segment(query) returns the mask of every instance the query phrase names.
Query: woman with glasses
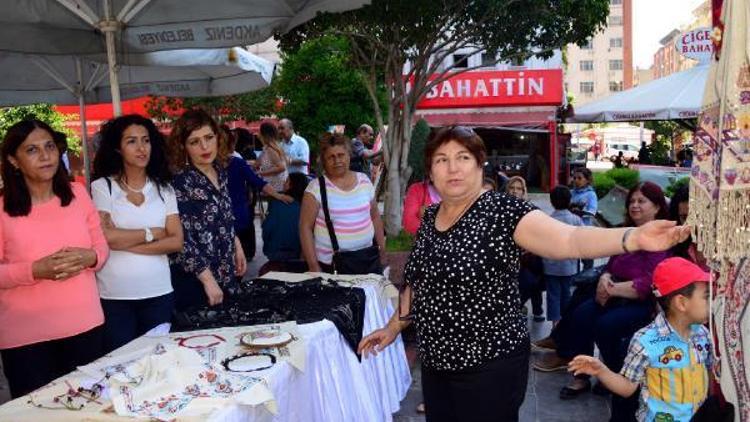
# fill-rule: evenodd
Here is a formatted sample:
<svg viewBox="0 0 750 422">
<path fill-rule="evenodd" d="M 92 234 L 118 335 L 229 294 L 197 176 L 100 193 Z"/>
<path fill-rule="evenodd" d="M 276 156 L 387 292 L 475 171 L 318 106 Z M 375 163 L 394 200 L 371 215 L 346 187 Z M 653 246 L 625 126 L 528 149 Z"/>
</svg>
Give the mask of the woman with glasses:
<svg viewBox="0 0 750 422">
<path fill-rule="evenodd" d="M 376 353 L 391 344 L 400 332 L 413 321 L 416 326 L 422 369 L 422 382 L 428 421 L 517 421 L 519 409 L 525 396 L 529 365 L 530 344 L 526 321 L 521 312 L 518 283 L 519 259 L 523 249 L 550 259 L 588 258 L 642 250 L 665 250 L 687 237 L 689 230 L 667 221 L 655 221 L 636 228 L 608 229 L 569 226 L 550 217 L 529 203 L 506 194 L 482 190 L 483 170 L 486 154 L 483 142 L 470 128 L 450 127 L 439 131 L 425 149 L 425 164 L 443 202 L 428 207 L 405 270 L 406 287 L 401 294 L 401 305 L 385 327 L 370 334 L 361 341 L 359 351 L 365 355 Z"/>
</svg>

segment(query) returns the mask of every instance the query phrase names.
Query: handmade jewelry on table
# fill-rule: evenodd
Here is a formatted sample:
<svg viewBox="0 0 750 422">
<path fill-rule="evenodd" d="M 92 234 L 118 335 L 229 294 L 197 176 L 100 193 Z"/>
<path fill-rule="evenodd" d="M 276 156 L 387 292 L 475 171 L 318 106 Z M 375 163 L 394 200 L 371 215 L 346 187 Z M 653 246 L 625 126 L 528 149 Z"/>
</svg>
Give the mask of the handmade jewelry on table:
<svg viewBox="0 0 750 422">
<path fill-rule="evenodd" d="M 241 344 L 247 347 L 265 349 L 265 348 L 280 347 L 284 346 L 295 340 L 295 338 L 290 332 L 283 331 L 278 328 L 265 328 L 241 334 L 240 339 Z"/>
<path fill-rule="evenodd" d="M 276 362 L 276 357 L 268 353 L 244 353 L 224 359 L 221 364 L 228 372 L 252 372 L 264 370 L 272 367 Z M 262 360 L 267 360 L 271 363 L 265 364 Z M 266 366 L 260 366 L 264 364 Z"/>
<path fill-rule="evenodd" d="M 222 337 L 215 334 L 197 334 L 192 336 L 175 338 L 179 346 L 188 348 L 193 349 L 199 349 L 213 347 L 218 345 L 221 343 L 227 341 Z M 213 342 L 201 344 L 192 344 L 194 345 L 187 344 L 192 340 L 199 338 L 212 338 L 215 340 Z"/>
<path fill-rule="evenodd" d="M 74 389 L 66 379 L 65 384 L 69 387 L 66 392 L 53 397 L 52 401 L 55 405 L 48 405 L 36 402 L 30 393 L 28 403 L 38 408 L 55 410 L 60 409 L 64 409 L 78 411 L 84 409 L 86 405 L 92 402 L 99 404 L 103 404 L 99 400 L 104 389 L 103 381 L 109 377 L 108 376 L 93 384 L 91 388 L 85 388 L 80 386 Z"/>
</svg>

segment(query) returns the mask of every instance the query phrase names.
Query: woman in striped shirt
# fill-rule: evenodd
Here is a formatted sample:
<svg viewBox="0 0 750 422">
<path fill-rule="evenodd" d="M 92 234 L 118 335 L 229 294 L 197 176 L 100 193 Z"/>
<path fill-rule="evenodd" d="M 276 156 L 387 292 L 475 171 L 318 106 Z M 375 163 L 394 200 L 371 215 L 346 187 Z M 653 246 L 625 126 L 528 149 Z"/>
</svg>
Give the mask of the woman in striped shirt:
<svg viewBox="0 0 750 422">
<path fill-rule="evenodd" d="M 340 251 L 353 251 L 371 247 L 374 238 L 380 250 L 380 259 L 382 265 L 385 251 L 383 228 L 376 201 L 374 187 L 366 175 L 349 170 L 351 141 L 343 135 L 326 135 L 320 145 L 320 153 L 326 186 L 327 198 L 330 214 Z M 300 217 L 300 239 L 304 257 L 311 272 L 332 272 L 333 247 L 327 228 L 321 198 L 319 179 L 314 179 L 309 184 L 304 195 Z"/>
</svg>

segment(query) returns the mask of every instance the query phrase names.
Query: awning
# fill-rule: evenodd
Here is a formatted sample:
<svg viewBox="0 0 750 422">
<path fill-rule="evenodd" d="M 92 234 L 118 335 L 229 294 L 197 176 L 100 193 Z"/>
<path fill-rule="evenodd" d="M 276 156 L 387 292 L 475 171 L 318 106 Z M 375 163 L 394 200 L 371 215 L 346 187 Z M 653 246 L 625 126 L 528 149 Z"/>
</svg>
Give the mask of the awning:
<svg viewBox="0 0 750 422">
<path fill-rule="evenodd" d="M 670 75 L 584 105 L 579 108 L 575 108 L 575 115 L 566 121 L 583 123 L 590 122 L 602 122 L 660 120 L 676 120 L 696 118 L 699 112 L 708 73 L 708 65 L 701 65 L 681 72 Z"/>
<path fill-rule="evenodd" d="M 545 107 L 522 107 L 488 108 L 462 108 L 417 110 L 416 117 L 425 119 L 430 126 L 438 127 L 456 125 L 475 127 L 519 129 L 547 129 L 550 121 L 555 121 L 557 107 L 543 106 Z"/>
</svg>

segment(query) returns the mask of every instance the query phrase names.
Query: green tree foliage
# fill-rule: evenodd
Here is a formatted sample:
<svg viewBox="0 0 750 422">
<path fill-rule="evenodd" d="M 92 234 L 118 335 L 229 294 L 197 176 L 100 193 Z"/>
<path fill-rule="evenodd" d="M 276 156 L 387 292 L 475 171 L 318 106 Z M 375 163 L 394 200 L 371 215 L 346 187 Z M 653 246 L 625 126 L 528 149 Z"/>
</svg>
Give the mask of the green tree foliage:
<svg viewBox="0 0 750 422">
<path fill-rule="evenodd" d="M 411 140 L 412 144 L 409 153 L 409 166 L 413 169 L 412 178 L 413 181 L 423 180 L 425 176 L 424 151 L 430 132 L 430 128 L 428 124 L 424 119 L 419 119 L 412 130 Z"/>
<path fill-rule="evenodd" d="M 598 172 L 593 174 L 593 182 L 592 184 L 599 198 L 604 196 L 616 185 L 629 190 L 630 189 L 636 186 L 639 181 L 639 172 L 636 170 L 625 168 L 614 168 L 604 172 Z"/>
<path fill-rule="evenodd" d="M 68 115 L 57 112 L 51 104 L 34 104 L 32 105 L 3 108 L 0 109 L 0 141 L 4 138 L 7 130 L 16 123 L 25 119 L 35 118 L 48 124 L 55 130 L 64 133 L 67 138 L 68 149 L 73 153 L 78 154 L 81 149 L 80 139 L 73 130 L 65 126 L 66 121 L 79 119 L 75 114 Z"/>
<path fill-rule="evenodd" d="M 291 119 L 294 123 L 296 130 L 309 141 L 313 150 L 317 149 L 317 141 L 330 125 L 339 124 L 345 125 L 347 134 L 353 137 L 357 128 L 364 123 L 377 127 L 372 103 L 369 98 L 362 73 L 350 65 L 351 55 L 349 43 L 346 37 L 327 35 L 304 42 L 296 51 L 283 53 L 281 70 L 276 80 L 279 94 L 284 100 L 282 115 Z M 378 92 L 379 106 L 381 108 L 386 96 L 381 88 Z"/>
<path fill-rule="evenodd" d="M 272 83 L 271 86 L 262 89 L 239 95 L 219 97 L 196 97 L 192 98 L 150 97 L 146 104 L 146 110 L 150 117 L 160 121 L 175 121 L 185 109 L 200 108 L 205 110 L 220 122 L 237 120 L 254 121 L 275 114 L 278 110 L 278 95 L 275 87 Z"/>
<path fill-rule="evenodd" d="M 653 164 L 660 165 L 672 165 L 672 153 L 673 147 L 672 140 L 678 135 L 685 137 L 690 137 L 691 130 L 675 121 L 648 121 L 644 123 L 644 127 L 655 131 L 655 140 L 648 146 Z M 695 120 L 692 120 L 688 125 L 695 126 Z"/>
<path fill-rule="evenodd" d="M 348 38 L 353 54 L 352 64 L 364 73 L 368 93 L 381 131 L 387 122 L 389 130 L 384 138 L 384 160 L 387 166 L 386 181 L 387 189 L 385 210 L 388 235 L 395 236 L 400 232 L 403 195 L 412 170 L 408 163 L 412 125 L 417 103 L 435 86 L 456 73 L 476 69 L 472 67 L 456 70 L 450 58 L 457 51 L 471 55 L 480 53 L 499 61 L 517 62 L 532 57 L 549 58 L 558 49 L 571 43 L 582 44 L 603 26 L 609 13 L 609 0 L 373 0 L 368 6 L 346 13 L 321 15 L 281 37 L 282 47 L 286 51 L 296 51 L 307 40 L 331 33 Z M 385 84 L 387 95 L 387 112 L 380 113 L 378 87 Z"/>
<path fill-rule="evenodd" d="M 670 181 L 669 185 L 665 188 L 665 196 L 671 198 L 678 189 L 683 186 L 688 186 L 690 182 L 690 177 L 683 177 L 678 179 Z"/>
</svg>

